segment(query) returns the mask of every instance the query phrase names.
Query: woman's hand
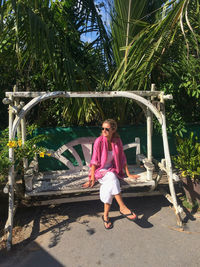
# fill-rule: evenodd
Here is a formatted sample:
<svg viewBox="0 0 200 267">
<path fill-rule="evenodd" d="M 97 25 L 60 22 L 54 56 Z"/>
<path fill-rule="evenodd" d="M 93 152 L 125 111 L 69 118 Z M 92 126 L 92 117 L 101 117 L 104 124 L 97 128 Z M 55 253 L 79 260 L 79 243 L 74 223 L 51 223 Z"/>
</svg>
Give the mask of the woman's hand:
<svg viewBox="0 0 200 267">
<path fill-rule="evenodd" d="M 124 166 L 127 177 L 134 179 L 136 179 L 140 177 L 140 175 L 138 175 L 130 174 L 127 163 L 125 166 Z"/>
<path fill-rule="evenodd" d="M 128 177 L 133 179 L 137 179 L 141 176 L 139 175 L 129 174 Z"/>
<path fill-rule="evenodd" d="M 95 185 L 95 181 L 96 180 L 92 179 L 82 185 L 83 188 L 87 188 L 92 187 Z"/>
<path fill-rule="evenodd" d="M 91 166 L 91 171 L 90 176 L 91 174 L 89 181 L 82 185 L 83 188 L 93 187 L 95 184 L 95 172 L 96 166 L 94 165 Z"/>
</svg>

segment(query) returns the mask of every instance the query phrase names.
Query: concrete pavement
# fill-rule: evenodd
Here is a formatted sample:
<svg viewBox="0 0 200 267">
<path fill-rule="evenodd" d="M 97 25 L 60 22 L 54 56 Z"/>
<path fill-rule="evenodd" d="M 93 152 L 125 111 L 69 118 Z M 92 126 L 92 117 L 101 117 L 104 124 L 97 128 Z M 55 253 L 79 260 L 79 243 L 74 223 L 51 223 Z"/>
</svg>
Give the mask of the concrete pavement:
<svg viewBox="0 0 200 267">
<path fill-rule="evenodd" d="M 114 225 L 113 229 L 109 230 L 105 229 L 101 218 L 103 209 L 103 204 L 99 201 L 95 201 L 76 203 L 63 204 L 58 206 L 30 208 L 23 210 L 19 210 L 17 214 L 19 222 L 25 228 L 30 228 L 30 235 L 24 237 L 25 239 L 14 246 L 13 250 L 7 254 L 4 253 L 0 254 L 0 266 L 5 267 L 9 266 L 22 267 L 58 266 L 81 267 L 93 267 L 97 266 L 116 267 L 141 267 L 149 266 L 160 267 L 179 267 L 190 266 L 195 267 L 200 266 L 200 214 L 191 215 L 184 213 L 184 220 L 186 223 L 183 232 L 177 227 L 175 214 L 169 202 L 163 196 L 153 196 L 153 197 L 125 198 L 126 204 L 138 214 L 139 218 L 136 223 L 131 222 L 119 214 L 117 204 L 113 203 L 111 215 Z M 22 224 L 19 218 L 23 215 L 29 218 Z"/>
</svg>

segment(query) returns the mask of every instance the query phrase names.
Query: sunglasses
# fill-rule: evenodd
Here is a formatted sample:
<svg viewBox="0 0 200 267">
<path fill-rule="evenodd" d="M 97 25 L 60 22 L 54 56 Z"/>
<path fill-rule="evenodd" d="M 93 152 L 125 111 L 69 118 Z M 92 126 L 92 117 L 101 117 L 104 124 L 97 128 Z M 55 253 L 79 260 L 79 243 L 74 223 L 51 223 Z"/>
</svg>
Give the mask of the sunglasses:
<svg viewBox="0 0 200 267">
<path fill-rule="evenodd" d="M 102 131 L 105 130 L 108 132 L 109 132 L 110 128 L 104 128 L 102 127 L 101 129 Z"/>
</svg>

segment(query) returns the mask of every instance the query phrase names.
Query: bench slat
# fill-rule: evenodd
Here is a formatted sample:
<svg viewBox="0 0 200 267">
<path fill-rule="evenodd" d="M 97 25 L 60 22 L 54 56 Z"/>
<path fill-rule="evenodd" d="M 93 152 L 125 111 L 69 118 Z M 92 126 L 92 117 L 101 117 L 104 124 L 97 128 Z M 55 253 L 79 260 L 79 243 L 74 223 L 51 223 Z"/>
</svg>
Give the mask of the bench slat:
<svg viewBox="0 0 200 267">
<path fill-rule="evenodd" d="M 92 144 L 85 144 L 83 145 L 82 143 L 81 147 L 82 145 L 82 150 L 84 155 L 85 161 L 87 166 L 89 166 L 90 160 L 91 162 L 92 148 Z"/>
</svg>

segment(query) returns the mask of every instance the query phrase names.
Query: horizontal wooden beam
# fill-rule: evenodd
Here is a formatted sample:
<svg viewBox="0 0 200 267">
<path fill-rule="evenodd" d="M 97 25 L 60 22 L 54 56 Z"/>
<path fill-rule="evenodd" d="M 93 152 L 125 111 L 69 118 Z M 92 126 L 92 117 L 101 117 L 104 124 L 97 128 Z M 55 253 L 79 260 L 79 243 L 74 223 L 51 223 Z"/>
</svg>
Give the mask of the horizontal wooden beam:
<svg viewBox="0 0 200 267">
<path fill-rule="evenodd" d="M 115 94 L 119 93 L 120 92 L 119 91 L 110 91 L 104 92 L 106 91 L 100 92 L 93 91 L 83 92 L 75 92 L 59 91 L 55 91 L 55 93 L 61 95 L 71 97 L 88 97 L 90 94 L 92 98 L 93 97 L 111 97 Z M 46 92 L 7 92 L 5 93 L 6 97 L 22 98 L 33 98 L 44 95 L 44 94 L 51 93 L 48 91 Z M 159 96 L 161 93 L 161 91 L 120 91 L 121 92 L 128 93 L 133 93 L 137 95 L 145 97 L 154 96 Z"/>
<path fill-rule="evenodd" d="M 32 201 L 33 200 L 27 201 L 29 200 L 24 200 L 23 204 L 27 206 L 32 206 L 57 205 L 65 203 L 77 202 L 86 201 L 90 201 L 99 200 L 99 193 L 96 193 L 98 194 L 84 196 L 68 197 L 61 197 L 63 198 L 44 200 L 40 201 L 36 200 Z M 162 192 L 156 191 L 145 191 L 143 192 L 134 192 L 122 193 L 123 198 L 130 197 L 138 197 L 151 196 L 155 196 L 162 195 Z"/>
<path fill-rule="evenodd" d="M 142 104 L 152 112 L 157 118 L 160 124 L 162 125 L 163 121 L 160 111 L 147 99 L 141 96 L 130 91 L 120 91 L 98 92 L 68 92 L 59 91 L 55 92 L 49 92 L 39 96 L 35 97 L 26 104 L 15 119 L 13 125 L 11 138 L 14 138 L 19 124 L 21 119 L 26 116 L 27 112 L 33 108 L 36 105 L 41 102 L 49 99 L 61 97 L 70 98 L 90 98 L 95 97 L 93 98 L 104 97 L 114 97 L 112 98 L 119 97 L 129 98 L 132 99 L 132 100 Z M 159 92 L 159 97 L 160 95 L 163 99 L 163 92 Z M 155 93 L 154 91 L 150 92 L 148 93 Z M 20 92 L 16 92 L 17 95 Z M 139 91 L 136 92 L 139 93 Z"/>
</svg>

